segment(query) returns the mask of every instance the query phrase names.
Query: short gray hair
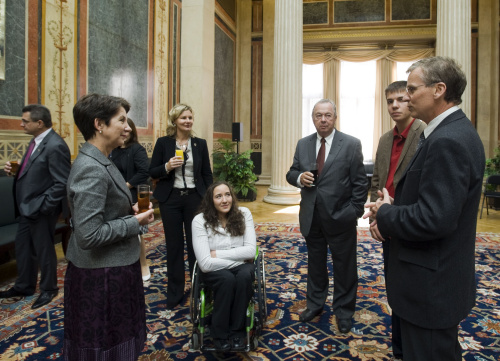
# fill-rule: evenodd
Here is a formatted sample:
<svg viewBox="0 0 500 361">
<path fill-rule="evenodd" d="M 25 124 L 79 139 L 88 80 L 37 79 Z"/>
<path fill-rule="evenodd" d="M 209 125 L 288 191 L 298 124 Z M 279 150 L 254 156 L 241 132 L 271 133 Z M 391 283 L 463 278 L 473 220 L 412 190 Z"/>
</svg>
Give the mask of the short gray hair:
<svg viewBox="0 0 500 361">
<path fill-rule="evenodd" d="M 314 121 L 314 113 L 315 109 L 318 104 L 326 103 L 330 103 L 331 104 L 333 108 L 334 116 L 337 117 L 337 112 L 336 105 L 332 100 L 328 99 L 321 99 L 315 104 L 312 110 L 311 116 Z"/>
<path fill-rule="evenodd" d="M 422 70 L 423 75 L 422 79 L 426 86 L 441 82 L 446 83 L 446 91 L 444 97 L 444 101 L 451 102 L 457 105 L 462 103 L 461 97 L 467 84 L 467 80 L 465 74 L 454 59 L 447 57 L 435 56 L 437 57 L 425 58 L 414 63 L 408 68 L 407 73 L 410 73 L 418 68 Z"/>
</svg>

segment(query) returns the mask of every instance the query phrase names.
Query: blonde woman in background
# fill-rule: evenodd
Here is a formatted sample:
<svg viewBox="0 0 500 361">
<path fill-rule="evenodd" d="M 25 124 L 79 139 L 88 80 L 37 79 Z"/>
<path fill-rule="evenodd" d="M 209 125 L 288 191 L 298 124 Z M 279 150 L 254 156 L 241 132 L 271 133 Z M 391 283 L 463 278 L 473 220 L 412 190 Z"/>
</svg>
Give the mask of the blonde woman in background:
<svg viewBox="0 0 500 361">
<path fill-rule="evenodd" d="M 184 259 L 184 231 L 186 240 L 190 274 L 192 274 L 195 261 L 195 257 L 192 244 L 191 223 L 205 193 L 207 188 L 212 184 L 213 179 L 210 164 L 208 148 L 205 140 L 193 136 L 194 113 L 191 107 L 185 104 L 177 104 L 169 112 L 167 135 L 158 139 L 154 149 L 149 170 L 150 177 L 158 180 L 153 195 L 158 200 L 164 228 L 167 253 L 167 309 L 172 309 L 182 302 L 184 297 L 185 278 Z"/>
</svg>

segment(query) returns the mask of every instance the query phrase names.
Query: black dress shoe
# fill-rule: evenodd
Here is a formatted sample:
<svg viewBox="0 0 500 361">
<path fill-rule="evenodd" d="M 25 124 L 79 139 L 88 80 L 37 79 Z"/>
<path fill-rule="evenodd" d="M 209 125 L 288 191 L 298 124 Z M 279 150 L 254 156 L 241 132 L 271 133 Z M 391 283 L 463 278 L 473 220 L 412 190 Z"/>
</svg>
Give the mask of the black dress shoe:
<svg viewBox="0 0 500 361">
<path fill-rule="evenodd" d="M 352 327 L 352 323 L 351 319 L 341 319 L 337 318 L 337 325 L 340 332 L 345 334 L 346 333 L 350 332 L 350 331 Z"/>
<path fill-rule="evenodd" d="M 228 340 L 226 339 L 219 339 L 215 338 L 213 339 L 214 345 L 217 351 L 229 351 L 231 348 L 231 346 Z"/>
<path fill-rule="evenodd" d="M 239 351 L 244 350 L 246 345 L 245 344 L 244 340 L 238 337 L 234 337 L 232 340 L 232 350 Z"/>
<path fill-rule="evenodd" d="M 58 292 L 59 291 L 45 291 L 47 292 L 42 292 L 38 298 L 33 304 L 31 308 L 36 309 L 46 305 L 50 303 L 53 299 L 53 298 L 57 296 Z"/>
<path fill-rule="evenodd" d="M 307 309 L 300 314 L 299 319 L 302 322 L 308 322 L 312 320 L 312 319 L 320 314 L 322 314 L 321 313 L 323 309 L 321 307 L 319 310 L 313 311 Z"/>
<path fill-rule="evenodd" d="M 27 294 L 20 292 L 13 288 L 8 289 L 10 290 L 0 292 L 0 298 L 8 298 L 19 297 L 23 297 L 33 295 L 31 294 Z"/>
</svg>

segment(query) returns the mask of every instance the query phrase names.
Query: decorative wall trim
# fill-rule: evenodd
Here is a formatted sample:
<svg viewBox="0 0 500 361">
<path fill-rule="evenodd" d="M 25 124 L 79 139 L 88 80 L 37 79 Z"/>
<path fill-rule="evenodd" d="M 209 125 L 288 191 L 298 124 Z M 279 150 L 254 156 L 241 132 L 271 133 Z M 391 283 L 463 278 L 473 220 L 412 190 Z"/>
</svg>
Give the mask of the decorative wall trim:
<svg viewBox="0 0 500 361">
<path fill-rule="evenodd" d="M 169 3 L 165 0 L 159 0 L 154 2 L 156 7 L 155 12 L 155 24 L 154 37 L 155 41 L 154 52 L 155 61 L 154 76 L 154 87 L 155 91 L 154 108 L 153 135 L 155 140 L 166 134 L 166 128 L 168 116 L 168 72 L 169 68 L 168 61 L 168 37 L 169 29 L 168 25 L 169 15 Z"/>
<path fill-rule="evenodd" d="M 303 43 L 311 43 L 321 41 L 326 41 L 351 42 L 357 39 L 366 41 L 370 41 L 372 39 L 384 39 L 388 40 L 397 39 L 435 39 L 436 35 L 436 25 L 426 25 L 422 26 L 411 26 L 387 28 L 383 29 L 370 27 L 350 29 L 328 30 L 310 30 L 304 31 Z"/>
</svg>

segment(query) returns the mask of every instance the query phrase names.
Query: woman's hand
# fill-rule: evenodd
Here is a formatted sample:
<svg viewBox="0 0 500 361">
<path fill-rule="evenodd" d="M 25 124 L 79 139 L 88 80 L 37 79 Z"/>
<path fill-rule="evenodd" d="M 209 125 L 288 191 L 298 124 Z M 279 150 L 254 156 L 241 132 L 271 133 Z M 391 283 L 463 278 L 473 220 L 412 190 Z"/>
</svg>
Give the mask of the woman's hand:
<svg viewBox="0 0 500 361">
<path fill-rule="evenodd" d="M 152 209 L 150 209 L 145 212 L 136 214 L 135 215 L 135 216 L 138 220 L 140 225 L 146 225 L 150 223 L 154 220 L 154 210 Z"/>
<path fill-rule="evenodd" d="M 210 252 L 211 258 L 217 258 L 216 254 L 216 250 L 211 250 Z"/>
<path fill-rule="evenodd" d="M 145 225 L 152 222 L 154 219 L 154 212 L 152 203 L 150 201 L 148 211 L 141 213 L 139 213 L 138 203 L 135 203 L 132 207 L 134 214 L 138 220 L 140 225 Z"/>
<path fill-rule="evenodd" d="M 182 157 L 178 156 L 173 156 L 165 165 L 165 169 L 166 167 L 167 172 L 169 172 L 183 165 L 184 161 Z"/>
</svg>

